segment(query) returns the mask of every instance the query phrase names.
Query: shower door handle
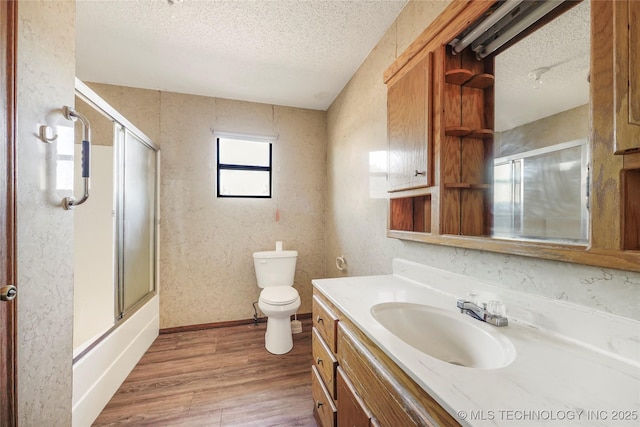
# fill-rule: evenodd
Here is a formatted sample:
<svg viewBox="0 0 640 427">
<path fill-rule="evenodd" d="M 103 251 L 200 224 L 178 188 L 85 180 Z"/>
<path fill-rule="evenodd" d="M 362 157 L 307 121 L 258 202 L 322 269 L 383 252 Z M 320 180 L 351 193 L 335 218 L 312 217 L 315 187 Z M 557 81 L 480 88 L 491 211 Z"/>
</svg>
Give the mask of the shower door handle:
<svg viewBox="0 0 640 427">
<path fill-rule="evenodd" d="M 10 301 L 16 298 L 17 294 L 17 288 L 13 285 L 8 285 L 1 288 L 0 289 L 0 300 L 5 301 Z"/>
</svg>

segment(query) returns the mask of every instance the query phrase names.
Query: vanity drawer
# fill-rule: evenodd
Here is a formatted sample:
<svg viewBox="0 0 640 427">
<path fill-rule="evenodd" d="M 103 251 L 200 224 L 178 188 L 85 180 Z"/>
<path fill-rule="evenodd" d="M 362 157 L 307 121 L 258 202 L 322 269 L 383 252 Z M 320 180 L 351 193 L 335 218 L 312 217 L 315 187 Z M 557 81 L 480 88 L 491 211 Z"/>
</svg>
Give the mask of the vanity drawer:
<svg viewBox="0 0 640 427">
<path fill-rule="evenodd" d="M 316 367 L 312 365 L 312 395 L 314 402 L 314 417 L 315 417 L 319 427 L 336 427 L 336 417 L 337 411 L 332 398 L 329 394 L 324 385 Z"/>
<path fill-rule="evenodd" d="M 331 351 L 335 353 L 337 352 L 337 333 L 338 317 L 317 295 L 313 295 L 313 324 L 317 329 L 320 335 L 325 341 Z"/>
<path fill-rule="evenodd" d="M 319 334 L 318 329 L 314 327 L 312 330 L 312 347 L 314 364 L 318 371 L 333 399 L 336 399 L 336 384 L 335 380 L 336 376 L 337 360 L 335 356 L 327 346 Z"/>
</svg>

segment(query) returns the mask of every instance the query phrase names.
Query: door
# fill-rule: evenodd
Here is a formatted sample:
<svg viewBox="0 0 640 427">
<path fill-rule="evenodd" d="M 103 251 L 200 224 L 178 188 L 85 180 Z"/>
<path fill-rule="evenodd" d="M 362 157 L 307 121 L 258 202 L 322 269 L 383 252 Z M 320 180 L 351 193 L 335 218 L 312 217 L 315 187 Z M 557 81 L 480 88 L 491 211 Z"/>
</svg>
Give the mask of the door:
<svg viewBox="0 0 640 427">
<path fill-rule="evenodd" d="M 0 154 L 0 170 L 4 175 L 0 182 L 0 254 L 0 321 L 0 425 L 9 427 L 17 425 L 16 402 L 16 365 L 15 361 L 16 335 L 16 311 L 15 290 L 12 286 L 16 283 L 15 236 L 15 126 L 16 121 L 15 108 L 15 66 L 16 44 L 17 1 L 1 1 L 0 6 L 0 29 L 1 34 L 0 51 L 0 66 L 2 78 L 0 85 L 0 109 L 1 113 L 0 130 L 2 136 Z"/>
<path fill-rule="evenodd" d="M 388 174 L 389 191 L 394 191 L 431 186 L 432 173 L 430 169 L 431 123 L 432 53 L 428 54 L 396 81 L 388 86 L 387 101 L 389 157 L 388 161 L 389 169 Z"/>
</svg>

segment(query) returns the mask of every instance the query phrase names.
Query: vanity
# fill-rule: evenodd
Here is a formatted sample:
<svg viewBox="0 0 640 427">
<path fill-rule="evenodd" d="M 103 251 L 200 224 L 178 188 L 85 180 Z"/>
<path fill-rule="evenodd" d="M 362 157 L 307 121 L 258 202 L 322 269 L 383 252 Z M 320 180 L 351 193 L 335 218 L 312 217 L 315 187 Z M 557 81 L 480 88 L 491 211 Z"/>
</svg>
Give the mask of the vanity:
<svg viewBox="0 0 640 427">
<path fill-rule="evenodd" d="M 544 425 L 555 422 L 562 426 L 635 425 L 640 417 L 640 344 L 637 339 L 640 322 L 586 309 L 559 301 L 514 291 L 469 277 L 395 258 L 391 275 L 314 280 L 312 386 L 316 419 L 319 426 L 505 426 L 520 422 L 524 425 Z M 462 314 L 455 304 L 470 292 L 476 292 L 481 301 L 500 300 L 507 307 L 508 327 L 497 327 Z M 433 330 L 440 334 L 436 341 L 429 342 Z"/>
</svg>

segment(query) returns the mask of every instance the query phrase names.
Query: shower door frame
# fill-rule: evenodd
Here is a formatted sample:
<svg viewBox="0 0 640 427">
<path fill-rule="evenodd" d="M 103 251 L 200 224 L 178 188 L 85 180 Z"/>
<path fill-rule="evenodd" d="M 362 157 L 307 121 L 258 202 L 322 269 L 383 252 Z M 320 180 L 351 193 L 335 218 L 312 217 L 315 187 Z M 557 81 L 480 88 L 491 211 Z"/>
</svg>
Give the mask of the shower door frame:
<svg viewBox="0 0 640 427">
<path fill-rule="evenodd" d="M 114 155 L 117 159 L 114 174 L 116 178 L 115 184 L 118 194 L 115 210 L 117 219 L 116 224 L 116 253 L 114 293 L 115 302 L 114 319 L 114 324 L 92 343 L 73 358 L 73 364 L 77 362 L 105 339 L 125 321 L 159 293 L 159 234 L 160 212 L 159 192 L 160 180 L 160 148 L 148 137 L 87 85 L 76 77 L 75 82 L 75 95 L 102 114 L 109 118 L 113 121 L 114 137 Z M 119 151 L 123 149 L 124 138 L 120 141 L 118 135 L 119 129 L 125 129 L 136 136 L 142 143 L 155 152 L 155 165 L 154 188 L 155 192 L 154 221 L 154 240 L 153 245 L 154 253 L 153 289 L 138 301 L 128 310 L 124 310 L 123 303 L 122 261 L 123 243 L 117 227 L 122 215 L 121 187 L 122 183 L 121 170 L 124 159 L 120 159 Z"/>
</svg>

